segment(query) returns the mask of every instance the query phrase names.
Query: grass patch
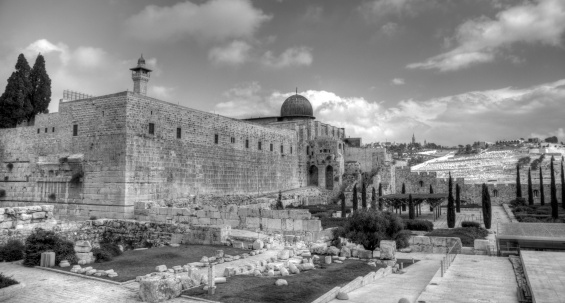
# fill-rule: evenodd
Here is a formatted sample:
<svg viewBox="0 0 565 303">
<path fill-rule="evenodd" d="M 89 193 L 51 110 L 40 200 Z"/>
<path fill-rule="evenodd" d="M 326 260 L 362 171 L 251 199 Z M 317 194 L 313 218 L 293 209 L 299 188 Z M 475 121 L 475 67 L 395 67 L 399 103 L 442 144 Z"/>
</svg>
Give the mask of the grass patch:
<svg viewBox="0 0 565 303">
<path fill-rule="evenodd" d="M 119 276 L 114 278 L 102 277 L 112 281 L 123 282 L 134 279 L 138 276 L 147 274 L 155 271 L 155 267 L 159 265 L 166 265 L 168 269 L 178 265 L 182 266 L 192 262 L 198 262 L 204 256 L 214 256 L 217 250 L 223 250 L 225 254 L 236 255 L 250 251 L 248 250 L 237 249 L 227 246 L 205 245 L 182 245 L 178 247 L 172 247 L 168 246 L 148 249 L 144 250 L 133 250 L 125 251 L 122 255 L 115 257 L 111 261 L 100 263 L 92 263 L 81 267 L 91 266 L 95 269 L 100 270 L 106 270 L 113 269 Z M 60 270 L 70 271 L 71 267 L 56 268 Z"/>
<path fill-rule="evenodd" d="M 7 287 L 12 285 L 19 284 L 19 282 L 15 280 L 11 277 L 6 276 L 2 273 L 0 273 L 0 289 Z"/>
<path fill-rule="evenodd" d="M 364 262 L 353 260 L 347 260 L 342 264 L 333 263 L 325 266 L 325 269 L 316 269 L 285 277 L 283 278 L 288 281 L 288 286 L 278 286 L 274 285 L 275 281 L 284 277 L 268 277 L 236 276 L 228 278 L 227 284 L 217 284 L 216 293 L 213 295 L 208 295 L 202 288 L 198 288 L 187 290 L 183 294 L 209 300 L 218 301 L 225 303 L 248 303 L 271 302 L 311 302 L 336 286 L 343 286 L 359 276 L 363 276 L 372 271 L 375 271 L 384 266 L 378 264 L 376 268 L 368 265 Z"/>
<path fill-rule="evenodd" d="M 467 228 L 459 227 L 460 228 L 444 229 L 436 229 L 429 233 L 425 234 L 425 236 L 446 237 L 456 237 L 460 238 L 463 246 L 466 247 L 474 247 L 474 239 L 485 239 L 489 233 L 486 229 L 482 228 L 466 227 Z"/>
</svg>

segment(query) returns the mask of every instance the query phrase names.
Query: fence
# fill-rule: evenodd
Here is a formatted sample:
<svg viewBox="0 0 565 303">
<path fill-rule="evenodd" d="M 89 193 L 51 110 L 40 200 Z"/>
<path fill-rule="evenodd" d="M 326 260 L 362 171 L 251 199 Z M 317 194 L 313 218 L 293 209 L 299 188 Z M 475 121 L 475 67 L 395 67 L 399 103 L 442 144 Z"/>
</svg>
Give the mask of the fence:
<svg viewBox="0 0 565 303">
<path fill-rule="evenodd" d="M 457 242 L 447 251 L 446 256 L 443 257 L 441 261 L 441 278 L 453 262 L 457 254 L 457 252 L 461 250 L 461 242 Z"/>
</svg>

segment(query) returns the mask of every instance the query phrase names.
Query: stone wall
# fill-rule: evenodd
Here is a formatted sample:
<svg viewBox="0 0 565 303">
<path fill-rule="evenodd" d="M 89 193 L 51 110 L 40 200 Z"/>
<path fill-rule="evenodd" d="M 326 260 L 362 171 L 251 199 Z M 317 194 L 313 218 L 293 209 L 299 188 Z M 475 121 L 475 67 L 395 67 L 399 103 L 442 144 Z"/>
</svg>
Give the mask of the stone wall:
<svg viewBox="0 0 565 303">
<path fill-rule="evenodd" d="M 462 245 L 460 238 L 450 237 L 438 237 L 418 236 L 414 236 L 409 239 L 410 246 L 411 252 L 437 253 L 446 254 L 455 244 L 456 248 L 450 252 L 454 253 L 460 253 Z"/>
<path fill-rule="evenodd" d="M 148 208 L 148 203 L 140 202 L 135 202 L 135 216 L 136 220 L 163 223 L 174 224 L 178 223 L 193 226 L 208 226 L 227 225 L 235 229 L 242 229 L 254 231 L 259 230 L 266 232 L 281 232 L 287 234 L 304 234 L 308 232 L 315 233 L 322 231 L 320 220 L 312 219 L 311 215 L 308 210 L 300 209 L 278 210 L 244 207 L 238 207 L 237 205 L 213 206 L 204 206 L 203 209 L 162 207 L 154 208 Z"/>
</svg>

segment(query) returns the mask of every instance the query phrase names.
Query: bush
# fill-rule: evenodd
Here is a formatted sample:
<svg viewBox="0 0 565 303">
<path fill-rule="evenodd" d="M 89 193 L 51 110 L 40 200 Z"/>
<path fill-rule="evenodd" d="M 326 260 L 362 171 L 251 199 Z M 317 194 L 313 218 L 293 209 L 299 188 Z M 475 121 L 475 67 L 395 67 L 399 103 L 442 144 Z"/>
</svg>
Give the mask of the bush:
<svg viewBox="0 0 565 303">
<path fill-rule="evenodd" d="M 14 166 L 13 167 L 13 163 L 9 163 L 8 162 L 7 167 L 10 172 L 12 170 Z"/>
<path fill-rule="evenodd" d="M 97 220 L 97 217 L 93 215 L 91 216 L 90 216 L 89 220 Z"/>
<path fill-rule="evenodd" d="M 0 247 L 0 261 L 4 261 L 8 262 L 17 261 L 23 259 L 25 247 L 21 240 L 15 239 L 9 239 L 6 244 Z"/>
<path fill-rule="evenodd" d="M 13 279 L 12 279 L 11 275 L 10 277 L 5 276 L 3 273 L 0 273 L 0 289 L 7 287 L 12 285 L 19 284 L 19 282 Z"/>
<path fill-rule="evenodd" d="M 404 228 L 409 230 L 418 231 L 433 231 L 433 222 L 426 220 L 414 219 L 416 220 L 404 220 Z"/>
<path fill-rule="evenodd" d="M 480 223 L 472 221 L 462 221 L 461 223 L 461 227 L 466 228 L 480 228 Z"/>
<path fill-rule="evenodd" d="M 522 206 L 526 206 L 527 204 L 526 199 L 524 198 L 516 198 L 515 200 L 511 200 L 509 203 L 510 207 L 514 208 L 517 207 Z"/>
<path fill-rule="evenodd" d="M 70 183 L 74 185 L 79 185 L 81 182 L 81 178 L 85 177 L 84 176 L 84 172 L 82 171 L 78 171 L 73 174 L 69 182 Z"/>
<path fill-rule="evenodd" d="M 35 266 L 40 264 L 41 253 L 49 251 L 55 252 L 56 258 L 56 263 L 58 263 L 62 260 L 68 260 L 70 264 L 76 264 L 77 260 L 74 249 L 74 243 L 70 241 L 59 238 L 53 231 L 48 231 L 37 227 L 27 238 L 25 242 L 25 255 L 23 264 L 26 266 Z"/>
<path fill-rule="evenodd" d="M 379 244 L 381 240 L 396 240 L 398 249 L 407 247 L 408 243 L 409 232 L 403 232 L 404 224 L 401 218 L 396 215 L 389 212 L 382 212 L 372 209 L 362 209 L 354 212 L 353 215 L 346 219 L 344 227 L 337 228 L 333 232 L 334 239 L 338 237 L 343 237 L 354 243 L 362 245 L 365 249 L 373 251 Z"/>
<path fill-rule="evenodd" d="M 93 248 L 92 251 L 97 263 L 99 263 L 113 260 L 113 258 L 122 254 L 122 251 L 120 250 L 118 245 L 106 242 L 102 242 L 104 243 L 100 243 L 100 248 Z"/>
</svg>

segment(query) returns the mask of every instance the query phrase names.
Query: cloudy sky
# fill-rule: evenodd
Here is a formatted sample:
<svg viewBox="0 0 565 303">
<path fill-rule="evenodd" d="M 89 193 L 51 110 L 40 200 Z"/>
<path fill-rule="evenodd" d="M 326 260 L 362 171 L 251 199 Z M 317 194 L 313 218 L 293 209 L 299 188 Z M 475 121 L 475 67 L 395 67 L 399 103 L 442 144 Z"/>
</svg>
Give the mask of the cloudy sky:
<svg viewBox="0 0 565 303">
<path fill-rule="evenodd" d="M 45 55 L 53 93 L 50 111 L 56 111 L 64 88 L 94 95 L 103 95 L 133 88 L 129 70 L 142 53 L 154 70 L 149 85 L 149 96 L 199 109 L 234 117 L 253 117 L 278 114 L 282 103 L 296 89 L 310 100 L 319 120 L 346 129 L 346 135 L 363 138 L 364 142 L 389 141 L 408 142 L 414 132 L 418 140 L 447 145 L 463 144 L 481 140 L 494 140 L 556 135 L 565 142 L 565 87 L 565 0 L 520 1 L 516 0 L 323 0 L 309 1 L 287 0 L 193 0 L 187 1 L 105 0 L 90 1 L 82 0 L 0 0 L 0 92 L 13 69 L 18 54 L 23 52 L 32 65 L 38 52 Z"/>
</svg>

